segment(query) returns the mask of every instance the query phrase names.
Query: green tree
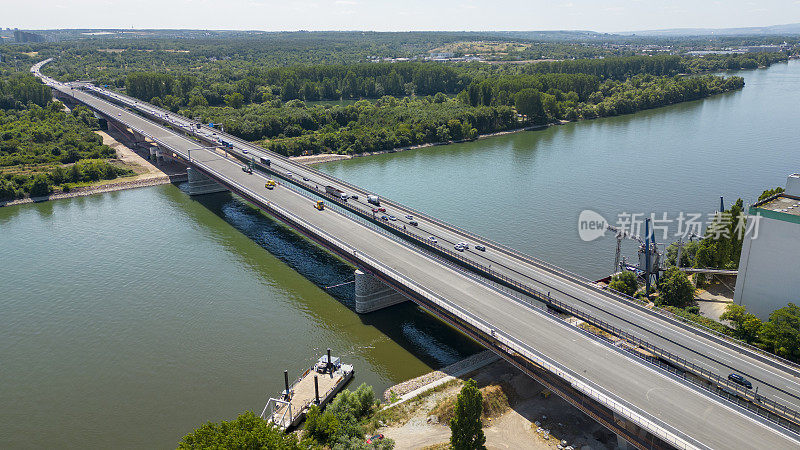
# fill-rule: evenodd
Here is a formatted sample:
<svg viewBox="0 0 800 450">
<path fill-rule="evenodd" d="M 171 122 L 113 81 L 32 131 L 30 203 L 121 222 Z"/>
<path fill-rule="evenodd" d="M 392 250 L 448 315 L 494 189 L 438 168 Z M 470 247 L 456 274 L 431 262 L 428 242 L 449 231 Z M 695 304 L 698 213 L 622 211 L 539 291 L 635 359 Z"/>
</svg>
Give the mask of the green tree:
<svg viewBox="0 0 800 450">
<path fill-rule="evenodd" d="M 677 267 L 671 267 L 666 270 L 659 283 L 660 298 L 663 304 L 679 307 L 684 307 L 690 305 L 694 299 L 694 287 L 684 272 L 680 271 Z"/>
<path fill-rule="evenodd" d="M 746 308 L 742 305 L 732 304 L 727 305 L 725 312 L 720 317 L 721 320 L 727 320 L 731 322 L 735 331 L 735 335 L 739 338 L 744 340 L 749 343 L 755 342 L 758 339 L 763 327 L 762 321 L 752 313 L 747 313 Z"/>
<path fill-rule="evenodd" d="M 545 119 L 545 112 L 542 102 L 541 93 L 533 89 L 523 89 L 514 95 L 514 104 L 518 113 L 524 115 L 532 123 L 544 123 Z"/>
<path fill-rule="evenodd" d="M 469 379 L 465 383 L 458 396 L 455 407 L 455 415 L 450 422 L 451 433 L 450 444 L 454 450 L 470 450 L 485 449 L 485 436 L 482 430 L 482 423 L 481 419 L 482 409 L 482 395 L 476 383 L 473 379 Z"/>
<path fill-rule="evenodd" d="M 189 103 L 189 107 L 203 107 L 208 106 L 208 102 L 206 98 L 203 96 L 198 94 L 196 95 L 192 95 L 190 98 Z"/>
<path fill-rule="evenodd" d="M 257 449 L 294 450 L 308 447 L 300 444 L 294 434 L 287 434 L 270 423 L 258 417 L 253 413 L 249 411 L 238 416 L 235 420 L 230 422 L 224 421 L 217 424 L 209 422 L 185 436 L 178 445 L 178 449 L 201 449 L 214 448 L 237 449 Z"/>
<path fill-rule="evenodd" d="M 638 288 L 638 284 L 634 273 L 630 271 L 624 271 L 613 276 L 611 281 L 609 284 L 609 288 L 629 296 L 633 296 L 636 292 Z"/>
<path fill-rule="evenodd" d="M 225 101 L 228 106 L 239 109 L 244 103 L 244 96 L 240 93 L 236 92 L 225 96 Z"/>
<path fill-rule="evenodd" d="M 699 246 L 698 241 L 684 241 L 681 253 L 681 262 L 680 267 L 692 267 L 694 264 L 695 255 Z M 676 266 L 677 264 L 677 258 L 678 242 L 673 242 L 668 246 L 666 251 L 667 259 L 667 265 Z"/>
<path fill-rule="evenodd" d="M 41 196 L 45 196 L 51 194 L 53 190 L 51 182 L 47 176 L 43 174 L 39 174 L 34 177 L 33 182 L 30 188 L 30 195 L 33 197 Z"/>
<path fill-rule="evenodd" d="M 0 179 L 0 200 L 11 200 L 17 197 L 18 193 L 15 187 L 13 182 L 4 179 Z"/>
<path fill-rule="evenodd" d="M 339 432 L 340 424 L 336 416 L 329 411 L 323 412 L 317 405 L 313 405 L 309 409 L 306 415 L 304 430 L 307 436 L 320 443 L 332 442 Z"/>
<path fill-rule="evenodd" d="M 795 361 L 800 361 L 800 307 L 790 302 L 787 306 L 774 311 L 770 316 L 769 321 L 764 324 L 763 331 L 763 339 L 770 348 L 772 352 L 782 357 Z"/>
<path fill-rule="evenodd" d="M 766 199 L 776 194 L 781 193 L 785 191 L 784 188 L 780 187 L 776 187 L 776 188 L 763 191 L 761 195 L 758 197 L 758 201 L 761 201 Z"/>
</svg>

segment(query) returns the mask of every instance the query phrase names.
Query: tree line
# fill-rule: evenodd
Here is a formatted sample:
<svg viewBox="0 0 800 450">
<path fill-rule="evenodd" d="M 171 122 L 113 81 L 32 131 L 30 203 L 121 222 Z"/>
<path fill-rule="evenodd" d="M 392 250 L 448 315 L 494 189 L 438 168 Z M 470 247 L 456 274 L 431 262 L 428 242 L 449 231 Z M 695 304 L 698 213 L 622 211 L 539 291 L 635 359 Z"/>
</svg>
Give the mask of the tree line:
<svg viewBox="0 0 800 450">
<path fill-rule="evenodd" d="M 585 119 L 631 113 L 640 110 L 701 98 L 743 87 L 743 81 L 740 77 L 696 76 L 657 77 L 649 75 L 638 75 L 622 82 L 607 80 L 601 83 L 595 76 L 580 74 L 545 74 L 541 75 L 503 75 L 471 83 L 455 97 L 440 92 L 433 96 L 396 98 L 388 95 L 374 101 L 362 100 L 350 105 L 317 105 L 294 100 L 284 103 L 277 99 L 237 107 L 190 106 L 179 110 L 182 115 L 220 124 L 229 132 L 244 139 L 257 141 L 282 155 L 297 155 L 325 152 L 342 153 L 356 153 L 371 152 L 422 144 L 473 139 L 479 135 L 533 125 L 542 125 L 559 121 Z"/>
<path fill-rule="evenodd" d="M 51 97 L 50 88 L 39 82 L 36 78 L 29 74 L 16 73 L 12 72 L 0 72 L 0 109 L 7 110 L 17 108 L 22 108 L 30 103 L 40 106 L 44 106 L 50 101 Z"/>
<path fill-rule="evenodd" d="M 229 106 L 237 108 L 243 105 L 279 99 L 283 101 L 298 99 L 306 101 L 375 98 L 390 95 L 397 97 L 434 95 L 439 92 L 452 96 L 467 89 L 471 104 L 490 105 L 496 96 L 516 89 L 513 84 L 525 83 L 530 88 L 545 92 L 552 88 L 566 92 L 575 91 L 582 102 L 595 89 L 598 83 L 609 80 L 623 81 L 637 75 L 669 76 L 715 70 L 710 61 L 732 67 L 750 59 L 732 55 L 708 58 L 662 55 L 658 56 L 639 56 L 542 62 L 520 66 L 491 66 L 484 64 L 465 64 L 451 65 L 426 62 L 370 63 L 339 65 L 294 65 L 282 67 L 264 67 L 238 62 L 241 67 L 223 66 L 217 70 L 196 72 L 178 68 L 174 70 L 129 71 L 124 78 L 117 79 L 114 85 L 125 89 L 131 96 L 175 110 L 187 106 Z M 751 58 L 763 58 L 773 62 L 787 57 L 782 54 L 754 54 Z M 498 103 L 507 104 L 510 97 L 502 97 Z M 510 86 L 493 86 L 498 83 Z"/>
</svg>

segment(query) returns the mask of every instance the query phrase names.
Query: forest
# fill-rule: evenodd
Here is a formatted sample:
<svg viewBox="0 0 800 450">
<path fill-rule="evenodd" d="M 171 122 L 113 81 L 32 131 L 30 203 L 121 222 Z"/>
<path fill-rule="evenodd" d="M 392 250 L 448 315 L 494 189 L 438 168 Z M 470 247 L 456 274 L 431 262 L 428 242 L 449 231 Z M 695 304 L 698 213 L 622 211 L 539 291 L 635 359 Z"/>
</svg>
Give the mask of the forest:
<svg viewBox="0 0 800 450">
<path fill-rule="evenodd" d="M 650 75 L 637 75 L 624 81 L 608 80 L 601 82 L 596 76 L 580 74 L 544 74 L 540 75 L 505 75 L 471 83 L 454 97 L 438 91 L 437 95 L 396 97 L 386 95 L 374 101 L 362 100 L 350 105 L 320 105 L 295 99 L 285 102 L 275 99 L 259 103 L 222 106 L 191 105 L 179 110 L 182 115 L 201 118 L 205 122 L 220 124 L 230 133 L 261 144 L 281 154 L 298 155 L 326 152 L 341 153 L 364 153 L 422 144 L 473 139 L 479 135 L 529 126 L 543 125 L 564 120 L 577 120 L 631 113 L 639 110 L 698 99 L 743 87 L 742 77 L 722 77 L 713 75 L 662 77 Z"/>
<path fill-rule="evenodd" d="M 93 132 L 98 126 L 97 120 L 91 112 L 81 106 L 67 113 L 60 102 L 51 100 L 50 91 L 29 74 L 5 74 L 0 75 L 0 159 L 0 201 L 29 196 L 49 195 L 57 188 L 67 192 L 74 184 L 89 182 L 131 174 L 129 170 L 120 168 L 107 161 L 116 155 L 114 150 L 103 144 L 100 136 Z"/>
<path fill-rule="evenodd" d="M 472 139 L 483 134 L 568 121 L 616 115 L 697 99 L 742 88 L 743 78 L 702 75 L 706 72 L 763 66 L 788 58 L 787 53 L 689 56 L 669 55 L 632 55 L 599 42 L 578 45 L 574 42 L 519 40 L 526 51 L 541 53 L 540 58 L 573 51 L 572 58 L 528 64 L 440 63 L 415 60 L 396 62 L 363 62 L 388 55 L 417 55 L 438 46 L 479 39 L 512 40 L 512 36 L 471 33 L 374 33 L 367 37 L 351 33 L 270 33 L 253 37 L 190 39 L 95 40 L 41 44 L 39 58 L 59 53 L 57 60 L 45 67 L 45 72 L 64 80 L 90 77 L 135 97 L 209 123 L 220 124 L 227 131 L 290 156 L 322 152 L 363 153 L 416 145 Z"/>
</svg>

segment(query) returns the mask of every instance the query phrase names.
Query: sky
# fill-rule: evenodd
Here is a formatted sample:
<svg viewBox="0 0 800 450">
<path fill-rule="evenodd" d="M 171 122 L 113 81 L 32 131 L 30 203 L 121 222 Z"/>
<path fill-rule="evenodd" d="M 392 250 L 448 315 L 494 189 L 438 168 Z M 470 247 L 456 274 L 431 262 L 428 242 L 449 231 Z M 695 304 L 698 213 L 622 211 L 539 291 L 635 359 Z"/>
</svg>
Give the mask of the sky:
<svg viewBox="0 0 800 450">
<path fill-rule="evenodd" d="M 0 27 L 15 27 L 27 29 L 78 28 L 164 28 L 262 30 L 273 31 L 312 30 L 351 30 L 396 31 L 431 30 L 454 31 L 579 29 L 603 32 L 628 31 L 670 28 L 717 28 L 774 25 L 800 22 L 800 0 L 724 0 L 549 0 L 313 0 L 69 0 L 0 0 Z"/>
</svg>

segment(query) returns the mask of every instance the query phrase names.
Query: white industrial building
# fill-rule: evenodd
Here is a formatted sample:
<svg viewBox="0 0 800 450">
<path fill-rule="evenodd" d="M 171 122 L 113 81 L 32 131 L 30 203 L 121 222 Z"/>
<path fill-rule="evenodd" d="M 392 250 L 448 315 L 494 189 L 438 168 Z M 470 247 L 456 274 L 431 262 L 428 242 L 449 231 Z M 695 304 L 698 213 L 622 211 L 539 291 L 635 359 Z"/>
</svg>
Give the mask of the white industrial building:
<svg viewBox="0 0 800 450">
<path fill-rule="evenodd" d="M 748 226 L 744 239 L 734 297 L 734 303 L 746 306 L 747 310 L 763 320 L 767 320 L 773 311 L 785 306 L 790 302 L 800 305 L 800 174 L 793 174 L 788 177 L 785 192 L 756 203 L 748 209 L 748 224 L 755 224 L 758 220 L 758 226 Z"/>
</svg>

